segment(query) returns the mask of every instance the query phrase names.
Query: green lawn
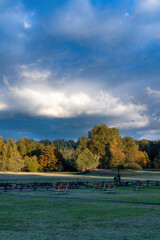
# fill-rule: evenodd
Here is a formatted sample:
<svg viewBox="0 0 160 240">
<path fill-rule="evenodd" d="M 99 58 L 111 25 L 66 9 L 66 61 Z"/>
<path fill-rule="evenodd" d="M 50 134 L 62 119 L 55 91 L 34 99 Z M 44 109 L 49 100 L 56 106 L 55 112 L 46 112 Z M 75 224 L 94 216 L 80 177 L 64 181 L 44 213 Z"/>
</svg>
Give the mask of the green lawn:
<svg viewBox="0 0 160 240">
<path fill-rule="evenodd" d="M 93 240 L 108 240 L 112 239 L 117 240 L 141 240 L 146 239 L 159 240 L 160 232 L 160 206 L 152 205 L 141 205 L 121 203 L 83 202 L 82 199 L 115 201 L 128 202 L 160 204 L 160 186 L 145 186 L 141 191 L 134 191 L 134 185 L 127 187 L 117 187 L 116 192 L 108 194 L 100 189 L 88 188 L 72 189 L 66 194 L 56 195 L 54 190 L 23 190 L 21 193 L 18 189 L 5 192 L 0 189 L 0 239 L 5 240 L 26 240 L 30 239 L 39 240 L 66 240 L 86 239 Z M 113 179 L 113 176 L 108 176 L 96 174 L 81 175 L 74 173 L 70 174 L 66 173 L 58 174 L 23 175 L 5 174 L 0 176 L 4 178 L 15 181 L 41 181 L 51 181 L 54 183 L 57 181 L 89 180 L 91 186 L 94 181 Z M 152 180 L 159 179 L 159 173 L 143 173 L 138 172 L 134 176 L 130 175 L 122 176 L 133 180 L 143 178 Z M 24 196 L 37 197 L 46 197 L 50 199 L 27 198 Z M 78 200 L 65 200 L 65 198 L 80 199 Z M 2 196 L 4 193 L 13 196 Z M 54 197 L 59 199 L 51 199 Z"/>
<path fill-rule="evenodd" d="M 27 239 L 48 240 L 52 239 L 57 240 L 64 239 L 77 239 L 81 240 L 86 239 L 94 240 L 101 239 L 105 239 L 130 240 L 155 239 L 159 240 L 160 230 L 160 207 L 152 206 L 139 206 L 124 204 L 101 203 L 70 201 L 39 199 L 30 199 L 22 198 L 4 197 L 0 196 L 0 203 L 1 214 L 0 221 L 0 239 L 14 239 L 18 240 Z"/>
<path fill-rule="evenodd" d="M 119 201 L 126 202 L 145 203 L 160 204 L 160 187 L 144 187 L 144 189 L 139 191 L 134 191 L 134 187 L 117 187 L 116 192 L 114 193 L 107 193 L 104 191 L 100 189 L 87 188 L 75 189 L 70 189 L 67 194 L 57 194 L 52 190 L 48 190 L 48 191 L 44 189 L 42 190 L 35 190 L 37 191 L 29 190 L 23 190 L 22 192 L 18 190 L 3 192 L 5 191 L 1 191 L 2 194 L 28 196 L 33 196 L 33 197 L 37 196 L 53 198 L 53 197 L 64 198 L 82 199 L 99 200 Z"/>
</svg>

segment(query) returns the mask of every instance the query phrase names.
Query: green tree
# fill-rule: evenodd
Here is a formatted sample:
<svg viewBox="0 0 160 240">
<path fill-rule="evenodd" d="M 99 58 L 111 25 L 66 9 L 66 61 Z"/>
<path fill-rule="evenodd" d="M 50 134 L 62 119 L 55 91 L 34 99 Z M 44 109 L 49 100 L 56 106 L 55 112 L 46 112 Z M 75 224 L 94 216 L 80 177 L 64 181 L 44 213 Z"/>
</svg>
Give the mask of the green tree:
<svg viewBox="0 0 160 240">
<path fill-rule="evenodd" d="M 3 157 L 2 153 L 3 149 L 4 141 L 2 137 L 0 137 L 0 170 L 3 170 Z"/>
<path fill-rule="evenodd" d="M 40 171 L 41 167 L 37 160 L 37 157 L 36 156 L 30 157 L 26 156 L 25 158 L 24 165 L 24 171 L 31 172 L 35 172 Z"/>
<path fill-rule="evenodd" d="M 24 161 L 21 156 L 18 150 L 17 149 L 16 143 L 14 143 L 12 147 L 13 151 L 12 164 L 12 171 L 21 171 L 23 169 L 24 165 Z"/>
<path fill-rule="evenodd" d="M 21 171 L 24 165 L 24 162 L 17 148 L 16 144 L 14 140 L 9 138 L 6 143 L 3 144 L 2 149 L 2 160 L 3 158 L 2 170 L 13 171 Z"/>
<path fill-rule="evenodd" d="M 64 158 L 63 162 L 63 166 L 65 171 L 75 171 L 77 170 L 76 159 L 76 151 L 73 149 L 65 149 L 62 151 L 61 152 L 63 156 L 63 160 Z"/>
<path fill-rule="evenodd" d="M 36 155 L 38 158 L 41 152 L 41 150 L 44 146 L 43 144 L 27 138 L 19 138 L 17 142 L 17 147 L 20 153 L 23 158 L 26 156 L 31 156 L 29 157 Z"/>
<path fill-rule="evenodd" d="M 154 168 L 159 169 L 160 169 L 160 158 L 159 157 L 155 157 L 153 162 Z"/>
<path fill-rule="evenodd" d="M 27 155 L 27 143 L 26 145 L 27 139 L 29 142 L 29 139 L 25 138 L 19 138 L 17 142 L 17 146 L 18 150 L 23 158 L 25 156 Z"/>
<path fill-rule="evenodd" d="M 78 156 L 76 163 L 77 163 L 77 167 L 78 171 L 84 172 L 88 170 L 92 170 L 96 168 L 97 167 L 99 163 L 98 158 L 97 160 L 91 152 L 90 152 L 88 148 L 85 148 Z"/>
<path fill-rule="evenodd" d="M 74 149 L 74 151 L 77 147 L 77 142 L 75 142 L 72 140 L 56 139 L 58 140 L 54 140 L 53 143 L 56 148 L 60 150 L 65 150 L 66 149 L 70 150 Z"/>
<path fill-rule="evenodd" d="M 90 132 L 89 130 L 88 136 L 89 140 L 88 145 L 89 150 L 94 154 L 95 158 L 100 159 L 103 166 L 103 159 L 106 159 L 107 154 L 108 146 L 113 139 L 116 138 L 120 137 L 119 130 L 115 128 L 109 128 L 104 124 L 103 124 L 99 126 L 95 126 Z"/>
<path fill-rule="evenodd" d="M 88 147 L 88 138 L 84 136 L 80 137 L 78 139 L 78 146 L 76 150 L 76 153 L 79 154 L 85 149 Z"/>
<path fill-rule="evenodd" d="M 1 170 L 3 171 L 7 170 L 7 145 L 4 143 L 2 146 L 2 151 L 1 160 L 2 158 L 1 163 Z"/>
</svg>

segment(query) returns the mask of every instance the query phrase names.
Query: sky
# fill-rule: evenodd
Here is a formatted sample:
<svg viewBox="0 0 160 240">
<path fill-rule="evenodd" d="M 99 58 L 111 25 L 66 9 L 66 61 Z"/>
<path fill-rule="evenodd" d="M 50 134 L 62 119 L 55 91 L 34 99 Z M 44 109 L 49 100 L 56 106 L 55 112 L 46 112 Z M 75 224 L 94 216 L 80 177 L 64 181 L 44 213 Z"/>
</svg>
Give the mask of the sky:
<svg viewBox="0 0 160 240">
<path fill-rule="evenodd" d="M 136 139 L 142 139 L 155 140 L 160 139 L 160 13 L 160 0 L 154 0 L 37 0 L 0 0 L 0 135 L 6 139 L 10 137 L 16 139 L 20 137 L 26 137 L 38 140 L 48 138 L 52 140 L 57 139 L 77 139 L 81 136 L 87 136 L 88 132 L 96 125 L 105 124 L 110 127 L 119 128 L 121 136 L 130 136 Z"/>
</svg>

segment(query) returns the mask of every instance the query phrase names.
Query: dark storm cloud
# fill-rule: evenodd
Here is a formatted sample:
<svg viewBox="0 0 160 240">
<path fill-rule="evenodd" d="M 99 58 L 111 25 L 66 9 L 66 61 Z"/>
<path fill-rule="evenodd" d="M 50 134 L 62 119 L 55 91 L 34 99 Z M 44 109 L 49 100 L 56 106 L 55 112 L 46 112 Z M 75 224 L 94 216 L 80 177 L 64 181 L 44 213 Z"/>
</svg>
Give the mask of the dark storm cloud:
<svg viewBox="0 0 160 240">
<path fill-rule="evenodd" d="M 130 1 L 126 0 L 122 1 L 114 0 L 105 1 L 87 0 L 63 0 L 59 1 L 49 0 L 36 0 L 28 1 L 24 0 L 0 1 L 0 35 L 0 112 L 1 134 L 5 136 L 12 134 L 16 138 L 21 135 L 28 135 L 37 138 L 50 137 L 75 138 L 81 135 L 85 135 L 90 128 L 102 122 L 120 128 L 123 135 L 129 134 L 135 137 L 143 137 L 147 130 L 151 134 L 158 134 L 159 124 L 158 118 L 159 112 L 152 96 L 151 91 L 159 90 L 159 63 L 160 57 L 159 53 L 160 21 L 159 13 L 160 7 L 159 1 L 143 0 Z"/>
</svg>

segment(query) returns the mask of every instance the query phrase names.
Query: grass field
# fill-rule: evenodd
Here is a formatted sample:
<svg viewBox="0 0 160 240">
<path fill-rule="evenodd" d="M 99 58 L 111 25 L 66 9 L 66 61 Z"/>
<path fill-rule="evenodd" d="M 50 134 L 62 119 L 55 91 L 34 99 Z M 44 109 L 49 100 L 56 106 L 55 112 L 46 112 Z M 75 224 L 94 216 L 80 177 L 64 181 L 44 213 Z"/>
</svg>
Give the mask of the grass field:
<svg viewBox="0 0 160 240">
<path fill-rule="evenodd" d="M 156 186 L 144 187 L 144 189 L 139 191 L 135 191 L 133 186 L 127 187 L 118 187 L 114 194 L 108 194 L 99 189 L 88 188 L 74 189 L 69 190 L 68 194 L 56 195 L 53 190 L 24 190 L 21 192 L 17 190 L 5 192 L 1 190 L 0 195 L 0 239 L 8 240 L 13 239 L 19 240 L 23 239 L 48 240 L 71 239 L 69 240 L 81 239 L 98 240 L 96 239 L 137 240 L 150 239 L 159 240 L 160 232 L 160 206 L 154 205 L 146 205 L 128 204 L 131 203 L 143 203 L 160 204 L 160 186 Z M 97 173 L 87 175 L 67 174 L 44 174 L 36 175 L 22 174 L 1 174 L 0 180 L 7 179 L 13 181 L 33 181 L 37 180 L 40 181 L 49 180 L 53 182 L 60 180 L 89 180 L 91 183 L 100 179 L 113 179 L 112 173 L 105 175 Z M 138 172 L 133 175 L 130 173 L 124 173 L 123 178 L 126 179 L 128 178 L 134 180 L 138 178 L 143 179 L 155 180 L 159 179 L 160 172 L 150 173 L 152 172 Z M 124 203 L 92 202 L 92 200 L 103 200 L 120 201 Z M 83 201 L 90 198 L 91 202 Z M 43 198 L 28 198 L 40 196 Z M 7 194 L 11 196 L 1 196 Z M 66 200 L 66 198 L 71 200 Z"/>
</svg>

